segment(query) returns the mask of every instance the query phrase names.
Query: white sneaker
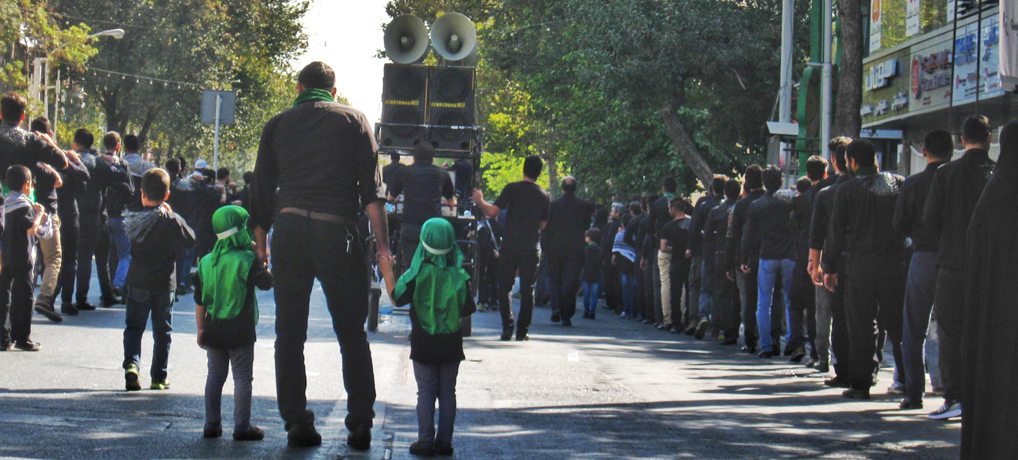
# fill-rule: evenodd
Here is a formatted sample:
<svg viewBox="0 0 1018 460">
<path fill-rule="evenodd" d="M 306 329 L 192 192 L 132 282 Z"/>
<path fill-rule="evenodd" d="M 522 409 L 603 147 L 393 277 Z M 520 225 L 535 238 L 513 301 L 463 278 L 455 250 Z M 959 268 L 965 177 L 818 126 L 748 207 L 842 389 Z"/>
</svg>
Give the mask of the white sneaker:
<svg viewBox="0 0 1018 460">
<path fill-rule="evenodd" d="M 960 402 L 955 402 L 945 401 L 945 403 L 936 411 L 929 414 L 929 418 L 935 420 L 946 420 L 952 418 L 960 417 L 962 414 L 962 406 Z"/>
</svg>

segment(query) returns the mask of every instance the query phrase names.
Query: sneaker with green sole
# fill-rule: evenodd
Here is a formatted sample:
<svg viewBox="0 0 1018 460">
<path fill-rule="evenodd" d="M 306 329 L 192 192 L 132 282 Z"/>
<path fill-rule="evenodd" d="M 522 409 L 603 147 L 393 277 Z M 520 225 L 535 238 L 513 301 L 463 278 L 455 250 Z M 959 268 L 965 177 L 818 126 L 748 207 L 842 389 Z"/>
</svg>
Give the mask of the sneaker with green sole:
<svg viewBox="0 0 1018 460">
<path fill-rule="evenodd" d="M 135 365 L 131 364 L 125 371 L 126 391 L 139 391 L 141 388 L 139 380 L 139 368 Z"/>
<path fill-rule="evenodd" d="M 153 381 L 150 386 L 150 390 L 166 390 L 170 389 L 170 383 L 164 379 L 163 381 Z"/>
</svg>

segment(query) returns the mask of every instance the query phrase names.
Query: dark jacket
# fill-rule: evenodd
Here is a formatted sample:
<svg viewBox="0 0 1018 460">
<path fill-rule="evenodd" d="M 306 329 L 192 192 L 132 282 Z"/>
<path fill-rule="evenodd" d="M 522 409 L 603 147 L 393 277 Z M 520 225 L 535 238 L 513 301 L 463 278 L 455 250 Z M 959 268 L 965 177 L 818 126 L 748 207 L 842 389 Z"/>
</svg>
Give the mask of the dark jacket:
<svg viewBox="0 0 1018 460">
<path fill-rule="evenodd" d="M 580 280 L 584 283 L 597 283 L 602 281 L 603 273 L 602 269 L 603 253 L 597 244 L 588 244 L 584 249 L 584 264 L 581 271 Z"/>
<path fill-rule="evenodd" d="M 167 214 L 163 213 L 139 233 L 133 231 L 130 221 L 125 224 L 131 240 L 131 262 L 127 275 L 126 283 L 133 289 L 140 289 L 154 291 L 172 291 L 176 285 L 175 273 L 176 251 L 176 244 L 189 248 L 195 245 L 195 236 L 182 217 L 172 212 Z M 144 207 L 140 212 L 153 211 L 154 207 Z M 129 215 L 128 220 L 133 219 Z"/>
<path fill-rule="evenodd" d="M 894 229 L 893 223 L 895 207 L 904 177 L 885 172 L 877 173 L 875 169 L 871 172 L 860 169 L 854 178 L 841 184 L 835 193 L 833 210 L 830 223 L 830 228 L 822 258 L 823 269 L 825 273 L 836 273 L 843 254 L 848 252 L 849 262 L 853 260 L 877 258 L 887 260 L 890 264 L 901 263 L 904 249 L 904 237 Z"/>
<path fill-rule="evenodd" d="M 814 199 L 814 205 L 812 221 L 810 225 L 810 249 L 821 251 L 825 249 L 825 244 L 829 229 L 830 217 L 834 203 L 834 196 L 836 191 L 839 186 L 850 179 L 851 177 L 847 175 L 840 175 L 834 183 L 817 191 L 817 195 Z"/>
<path fill-rule="evenodd" d="M 726 239 L 728 231 L 729 219 L 737 200 L 726 200 L 709 212 L 704 228 L 704 251 L 703 255 L 705 260 L 709 259 L 712 266 L 718 267 L 719 265 L 723 268 L 726 258 Z"/>
<path fill-rule="evenodd" d="M 928 164 L 925 170 L 909 177 L 903 182 L 896 206 L 893 224 L 896 230 L 903 235 L 912 239 L 912 249 L 917 252 L 937 252 L 939 245 L 938 236 L 923 222 L 923 209 L 929 193 L 933 178 L 937 170 L 947 162 L 935 162 Z"/>
<path fill-rule="evenodd" d="M 938 267 L 956 270 L 965 270 L 965 251 L 967 231 L 973 211 L 994 168 L 995 162 L 989 159 L 987 151 L 980 149 L 970 149 L 960 158 L 940 167 L 935 173 L 928 198 L 924 206 L 923 220 L 932 233 L 940 239 Z"/>
<path fill-rule="evenodd" d="M 718 195 L 705 198 L 698 203 L 693 214 L 690 232 L 689 249 L 692 253 L 693 258 L 703 255 L 703 231 L 709 212 L 722 203 L 723 196 Z"/>
<path fill-rule="evenodd" d="M 208 348 L 229 349 L 250 346 L 256 342 L 255 319 L 255 288 L 262 290 L 272 289 L 273 277 L 263 264 L 256 260 L 252 265 L 247 278 L 247 289 L 244 304 L 241 311 L 235 318 L 228 320 L 216 320 L 206 313 L 205 320 L 205 328 L 202 338 L 202 344 Z M 194 298 L 195 304 L 204 305 L 203 297 L 203 284 L 199 274 L 193 274 Z"/>
<path fill-rule="evenodd" d="M 63 186 L 57 189 L 58 204 L 57 211 L 63 225 L 69 225 L 71 220 L 76 221 L 79 214 L 78 200 L 85 192 L 89 178 L 89 173 L 83 164 L 70 162 L 69 167 L 60 171 L 63 182 Z"/>
<path fill-rule="evenodd" d="M 726 244 L 726 271 L 734 272 L 738 270 L 743 260 L 750 260 L 758 258 L 758 254 L 749 252 L 742 247 L 742 238 L 749 207 L 754 202 L 766 193 L 761 189 L 752 191 L 745 197 L 739 200 L 735 205 L 732 214 Z"/>
<path fill-rule="evenodd" d="M 792 200 L 795 194 L 790 190 L 781 190 L 774 192 L 769 192 L 751 204 L 748 211 L 742 243 L 742 247 L 751 254 L 759 250 L 759 260 L 774 260 L 791 259 L 794 255 L 795 239 L 791 227 Z M 751 261 L 747 254 L 743 254 L 742 263 L 748 265 Z"/>
<path fill-rule="evenodd" d="M 808 260 L 809 248 L 809 235 L 815 194 L 818 189 L 812 186 L 810 189 L 793 198 L 793 210 L 791 216 L 791 220 L 792 230 L 795 235 L 795 253 L 794 260 L 797 262 L 804 262 Z"/>
<path fill-rule="evenodd" d="M 93 151 L 79 152 L 83 163 L 89 175 L 89 180 L 85 190 L 78 200 L 79 212 L 83 214 L 105 214 L 105 205 L 104 198 L 107 189 L 115 189 L 119 194 L 129 196 L 132 191 L 129 172 L 122 166 L 110 164 Z"/>
<path fill-rule="evenodd" d="M 594 206 L 585 200 L 579 199 L 572 193 L 565 193 L 562 197 L 552 201 L 549 207 L 548 222 L 541 235 L 541 243 L 542 251 L 565 255 L 574 255 L 578 257 L 584 250 L 584 234 L 590 227 Z"/>
</svg>

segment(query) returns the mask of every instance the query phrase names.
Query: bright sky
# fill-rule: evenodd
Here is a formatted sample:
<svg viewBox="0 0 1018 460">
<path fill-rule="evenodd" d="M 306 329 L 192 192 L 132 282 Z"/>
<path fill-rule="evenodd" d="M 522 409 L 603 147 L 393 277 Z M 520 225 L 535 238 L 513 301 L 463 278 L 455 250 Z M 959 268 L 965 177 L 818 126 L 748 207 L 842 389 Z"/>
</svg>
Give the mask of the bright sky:
<svg viewBox="0 0 1018 460">
<path fill-rule="evenodd" d="M 364 112 L 372 123 L 376 123 L 380 118 L 383 66 L 388 61 L 374 58 L 376 51 L 384 46 L 381 24 L 389 22 L 384 10 L 386 0 L 312 0 L 310 8 L 304 19 L 305 30 L 309 38 L 308 52 L 294 63 L 296 70 L 313 61 L 324 61 L 335 69 L 337 78 L 336 85 L 338 92 L 346 97 L 354 107 Z"/>
</svg>

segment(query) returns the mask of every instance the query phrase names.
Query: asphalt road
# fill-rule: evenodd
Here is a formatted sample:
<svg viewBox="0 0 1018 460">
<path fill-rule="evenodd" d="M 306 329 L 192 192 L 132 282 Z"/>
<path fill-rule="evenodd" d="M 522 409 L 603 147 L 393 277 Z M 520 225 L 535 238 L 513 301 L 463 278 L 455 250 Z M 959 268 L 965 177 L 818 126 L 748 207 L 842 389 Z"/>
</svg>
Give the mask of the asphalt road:
<svg viewBox="0 0 1018 460">
<path fill-rule="evenodd" d="M 957 459 L 960 424 L 928 421 L 924 411 L 898 411 L 896 397 L 883 395 L 891 374 L 885 370 L 870 402 L 843 400 L 839 390 L 824 388 L 821 374 L 779 359 L 766 362 L 717 343 L 664 333 L 601 311 L 597 320 L 575 319 L 572 329 L 550 324 L 548 309 L 537 309 L 530 342 L 500 342 L 498 313 L 476 313 L 473 337 L 468 338 L 457 389 L 459 406 L 454 443 L 458 459 L 765 459 L 769 458 L 880 459 Z M 321 289 L 316 287 L 312 301 L 306 357 L 309 378 L 308 399 L 326 442 L 314 449 L 288 449 L 276 405 L 272 352 L 274 309 L 271 292 L 260 294 L 252 422 L 266 430 L 265 441 L 244 443 L 232 441 L 232 381 L 224 388 L 224 438 L 212 440 L 201 439 L 206 355 L 196 346 L 193 303 L 188 297 L 174 306 L 174 328 L 169 373 L 171 391 L 148 391 L 148 367 L 152 342 L 148 333 L 143 344 L 142 392 L 124 392 L 122 353 L 123 307 L 86 312 L 55 325 L 38 316 L 33 323 L 33 339 L 43 343 L 42 352 L 0 352 L 0 457 L 62 459 L 219 458 L 395 459 L 412 458 L 406 450 L 416 437 L 416 388 L 409 359 L 409 320 L 404 316 L 386 316 L 377 333 L 370 333 L 378 395 L 372 451 L 351 453 L 345 446 L 345 403 L 338 348 Z M 941 402 L 930 396 L 927 412 Z"/>
</svg>

